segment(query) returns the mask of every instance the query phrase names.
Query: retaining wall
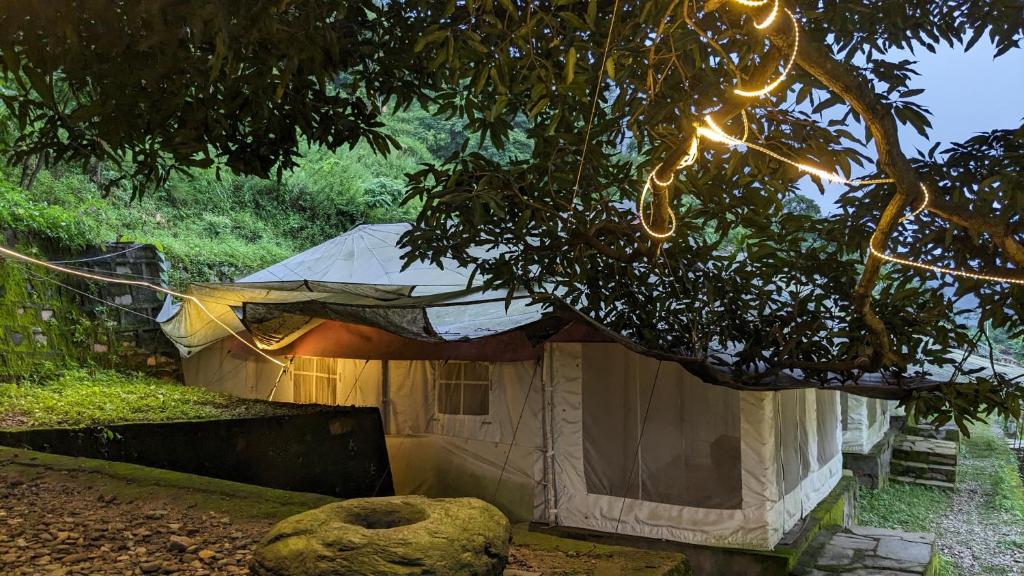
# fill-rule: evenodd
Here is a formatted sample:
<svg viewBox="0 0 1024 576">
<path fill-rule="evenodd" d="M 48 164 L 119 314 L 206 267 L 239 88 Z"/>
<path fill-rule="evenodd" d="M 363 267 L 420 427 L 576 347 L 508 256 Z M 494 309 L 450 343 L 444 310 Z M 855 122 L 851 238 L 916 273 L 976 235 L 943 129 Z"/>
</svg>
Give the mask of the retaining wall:
<svg viewBox="0 0 1024 576">
<path fill-rule="evenodd" d="M 0 445 L 65 455 L 118 461 L 287 490 L 318 493 L 343 498 L 393 495 L 394 491 L 380 413 L 376 408 L 344 407 L 313 409 L 308 413 L 255 418 L 113 425 L 105 427 L 0 431 Z"/>
</svg>

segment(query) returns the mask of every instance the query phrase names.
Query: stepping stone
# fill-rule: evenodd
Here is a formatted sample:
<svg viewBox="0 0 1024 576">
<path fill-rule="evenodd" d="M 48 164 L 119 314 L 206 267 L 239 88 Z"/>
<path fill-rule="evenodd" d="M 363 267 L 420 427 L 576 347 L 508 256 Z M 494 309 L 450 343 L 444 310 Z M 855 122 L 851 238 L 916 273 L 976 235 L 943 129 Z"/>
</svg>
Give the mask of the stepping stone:
<svg viewBox="0 0 1024 576">
<path fill-rule="evenodd" d="M 840 574 L 851 576 L 924 576 L 934 556 L 934 535 L 926 533 L 915 533 L 867 527 L 852 527 L 829 537 L 828 541 L 820 550 L 799 562 L 798 573 L 804 576 L 833 576 Z"/>
<path fill-rule="evenodd" d="M 917 484 L 935 487 L 950 490 L 955 490 L 956 484 L 937 480 L 922 479 L 906 476 L 891 476 L 889 481 L 911 484 Z"/>
</svg>

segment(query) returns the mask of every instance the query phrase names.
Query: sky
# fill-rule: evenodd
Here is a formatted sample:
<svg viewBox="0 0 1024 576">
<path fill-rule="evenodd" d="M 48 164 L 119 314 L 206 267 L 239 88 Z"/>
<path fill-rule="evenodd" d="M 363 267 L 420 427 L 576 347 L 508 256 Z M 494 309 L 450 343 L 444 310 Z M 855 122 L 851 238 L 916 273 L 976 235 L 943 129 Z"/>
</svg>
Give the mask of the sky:
<svg viewBox="0 0 1024 576">
<path fill-rule="evenodd" d="M 916 155 L 916 149 L 927 150 L 936 141 L 948 143 L 964 140 L 979 132 L 1020 126 L 1024 121 L 1024 50 L 1013 50 L 993 61 L 994 48 L 982 40 L 970 51 L 965 53 L 959 48 L 938 49 L 936 55 L 921 49 L 915 54 L 906 53 L 902 56 L 919 62 L 914 67 L 921 74 L 912 81 L 912 88 L 922 88 L 926 91 L 915 100 L 930 109 L 933 129 L 930 134 L 930 142 L 920 137 L 911 127 L 900 127 L 904 150 L 909 155 Z M 806 179 L 801 184 L 802 192 L 817 201 L 825 213 L 833 211 L 835 198 L 845 189 L 838 185 L 827 185 L 824 196 Z M 888 56 L 893 59 L 901 58 L 900 54 L 894 53 Z"/>
</svg>

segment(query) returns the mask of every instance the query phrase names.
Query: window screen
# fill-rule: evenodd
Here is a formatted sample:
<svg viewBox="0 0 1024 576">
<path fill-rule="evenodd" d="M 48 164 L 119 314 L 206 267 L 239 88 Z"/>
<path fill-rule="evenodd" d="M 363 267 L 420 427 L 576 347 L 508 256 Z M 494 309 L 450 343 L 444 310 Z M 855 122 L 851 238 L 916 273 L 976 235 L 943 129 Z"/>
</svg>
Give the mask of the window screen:
<svg viewBox="0 0 1024 576">
<path fill-rule="evenodd" d="M 296 357 L 292 369 L 293 401 L 299 403 L 327 404 L 332 405 L 337 403 L 338 380 L 340 372 L 340 363 L 338 359 L 332 358 L 304 357 Z"/>
<path fill-rule="evenodd" d="M 785 390 L 779 392 L 781 437 L 783 486 L 785 493 L 789 493 L 796 489 L 809 472 L 810 463 L 807 457 L 807 435 L 804 425 L 806 421 L 805 398 L 806 392 L 802 390 Z"/>
<path fill-rule="evenodd" d="M 629 498 L 674 505 L 711 509 L 740 509 L 742 505 L 739 392 L 705 384 L 687 373 L 677 365 L 640 356 L 614 344 L 588 344 L 583 347 L 583 398 L 584 470 L 588 493 Z"/>
<path fill-rule="evenodd" d="M 442 365 L 439 373 L 437 410 L 440 414 L 453 415 L 465 415 L 484 416 L 489 414 L 490 370 L 490 365 L 486 363 L 476 362 L 449 361 Z"/>
<path fill-rule="evenodd" d="M 837 435 L 837 427 L 839 423 L 838 404 L 835 396 L 839 392 L 824 391 L 818 390 L 816 394 L 817 432 L 817 454 L 819 466 L 825 466 L 837 456 L 840 450 L 839 441 Z"/>
</svg>

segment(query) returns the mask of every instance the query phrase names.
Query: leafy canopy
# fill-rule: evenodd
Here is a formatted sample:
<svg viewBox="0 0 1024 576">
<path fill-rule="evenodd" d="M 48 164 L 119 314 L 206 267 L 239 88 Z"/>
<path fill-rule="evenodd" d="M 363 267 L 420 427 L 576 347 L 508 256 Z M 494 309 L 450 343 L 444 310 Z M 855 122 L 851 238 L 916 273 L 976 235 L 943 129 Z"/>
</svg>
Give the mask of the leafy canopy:
<svg viewBox="0 0 1024 576">
<path fill-rule="evenodd" d="M 961 350 L 978 351 L 989 324 L 1020 338 L 1024 292 L 1020 285 L 986 282 L 883 263 L 868 251 L 873 233 L 884 249 L 939 266 L 1024 278 L 1024 223 L 1021 218 L 1024 129 L 1012 126 L 912 158 L 900 145 L 900 123 L 926 135 L 931 125 L 912 81 L 916 71 L 901 50 L 968 49 L 985 37 L 999 54 L 1018 49 L 1024 30 L 1022 1 L 783 1 L 802 27 L 793 72 L 768 98 L 738 99 L 731 90 L 773 79 L 797 43 L 785 17 L 763 32 L 753 26 L 771 7 L 751 8 L 730 0 L 452 0 L 218 2 L 67 2 L 57 9 L 9 0 L 0 22 L 8 105 L 19 122 L 16 156 L 52 150 L 59 160 L 123 162 L 135 182 L 160 184 L 169 170 L 223 163 L 237 171 L 262 176 L 293 166 L 302 140 L 333 148 L 364 140 L 382 153 L 395 144 L 380 132 L 380 114 L 418 102 L 443 117 L 456 118 L 499 149 L 518 128 L 533 144 L 521 154 L 487 155 L 466 141 L 443 160 L 410 174 L 408 196 L 424 205 L 407 240 L 411 257 L 438 261 L 444 256 L 477 268 L 492 288 L 528 291 L 554 306 L 564 301 L 650 348 L 673 356 L 711 382 L 741 388 L 843 384 L 859 392 L 902 398 L 913 392 L 919 411 L 963 422 L 995 408 L 1019 416 L 1018 387 L 1002 378 L 958 372 L 959 385 L 919 373 L 925 363 L 957 366 Z M 663 241 L 644 234 L 632 206 L 648 174 L 683 157 L 699 123 L 712 113 L 730 134 L 742 133 L 741 111 L 750 122 L 750 139 L 780 155 L 853 177 L 863 175 L 892 179 L 891 183 L 851 188 L 834 216 L 814 214 L 792 203 L 802 171 L 757 151 L 702 142 L 696 159 L 667 186 L 654 186 L 646 212 L 659 230 L 675 215 L 677 230 Z M 910 223 L 901 218 L 923 203 L 922 185 L 931 192 L 929 207 Z M 478 245 L 503 246 L 501 253 L 480 259 L 469 250 Z M 973 314 L 958 312 L 957 303 L 969 297 L 978 302 Z"/>
</svg>

